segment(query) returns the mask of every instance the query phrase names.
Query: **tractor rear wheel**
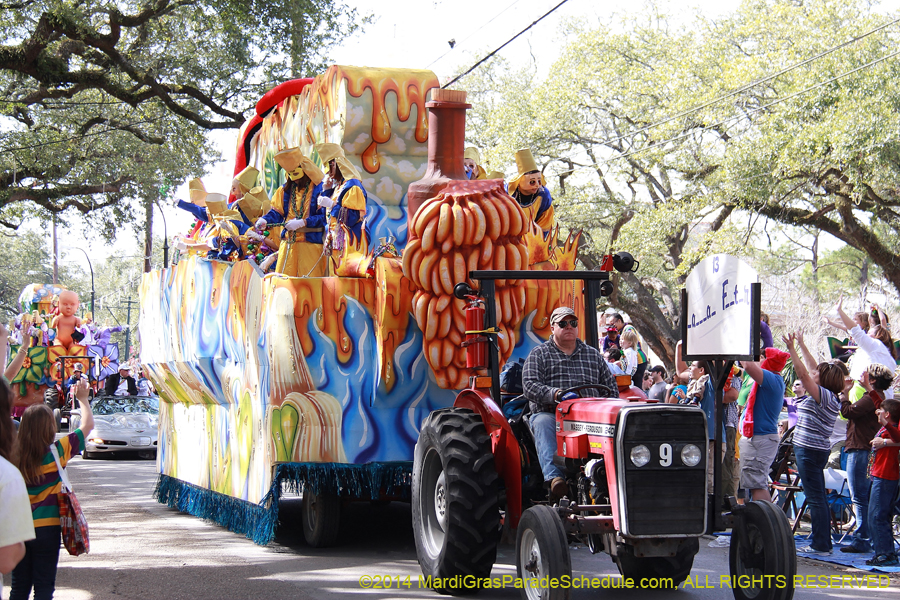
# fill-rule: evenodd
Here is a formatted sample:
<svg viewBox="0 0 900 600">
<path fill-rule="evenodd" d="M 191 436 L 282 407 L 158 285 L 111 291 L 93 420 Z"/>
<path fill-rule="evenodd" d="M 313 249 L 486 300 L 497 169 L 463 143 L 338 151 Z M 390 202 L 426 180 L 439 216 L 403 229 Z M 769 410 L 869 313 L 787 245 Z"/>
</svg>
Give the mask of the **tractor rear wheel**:
<svg viewBox="0 0 900 600">
<path fill-rule="evenodd" d="M 571 578 L 571 561 L 566 534 L 560 517 L 554 509 L 546 505 L 535 505 L 524 512 L 518 526 L 516 541 L 516 562 L 517 576 L 522 583 L 521 592 L 523 600 L 567 600 L 570 596 L 570 588 L 541 585 L 541 580 L 561 579 L 565 576 Z"/>
<path fill-rule="evenodd" d="M 50 387 L 45 390 L 43 397 L 44 403 L 52 410 L 58 409 L 60 405 L 59 401 L 60 395 L 59 391 L 54 387 Z"/>
<path fill-rule="evenodd" d="M 729 556 L 730 573 L 736 582 L 732 592 L 736 600 L 788 600 L 793 597 L 796 568 L 796 552 L 790 525 L 784 512 L 774 504 L 764 501 L 755 501 L 745 504 L 744 508 L 734 513 L 736 521 L 733 530 Z M 763 585 L 754 584 L 754 578 Z"/>
<path fill-rule="evenodd" d="M 413 469 L 412 502 L 413 527 L 418 561 L 424 575 L 442 579 L 460 576 L 488 577 L 495 561 L 499 536 L 498 478 L 490 439 L 480 417 L 468 409 L 452 408 L 433 412 L 424 420 L 416 446 Z M 463 593 L 472 590 L 434 587 L 437 592 L 450 594 Z"/>
<path fill-rule="evenodd" d="M 634 552 L 634 547 L 626 544 L 619 545 L 615 561 L 623 578 L 632 578 L 637 584 L 642 579 L 671 579 L 675 585 L 682 583 L 690 574 L 693 564 L 694 557 L 699 551 L 699 538 L 687 538 L 682 540 L 675 555 L 671 557 L 637 557 Z"/>
<path fill-rule="evenodd" d="M 316 548 L 321 548 L 333 545 L 339 533 L 341 501 L 338 496 L 331 494 L 317 494 L 306 488 L 303 493 L 301 508 L 301 519 L 304 538 L 309 545 Z"/>
</svg>

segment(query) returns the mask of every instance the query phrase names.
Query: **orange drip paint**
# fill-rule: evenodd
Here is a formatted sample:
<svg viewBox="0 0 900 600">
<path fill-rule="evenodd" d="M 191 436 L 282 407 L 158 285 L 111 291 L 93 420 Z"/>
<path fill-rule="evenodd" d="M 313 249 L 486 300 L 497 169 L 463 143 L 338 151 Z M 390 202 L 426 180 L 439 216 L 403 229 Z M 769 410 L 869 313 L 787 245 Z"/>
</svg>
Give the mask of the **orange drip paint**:
<svg viewBox="0 0 900 600">
<path fill-rule="evenodd" d="M 284 288 L 290 291 L 294 299 L 294 319 L 304 356 L 308 356 L 314 351 L 314 342 L 307 333 L 309 322 L 315 310 L 319 309 L 315 326 L 336 344 L 338 359 L 342 364 L 348 363 L 354 351 L 354 341 L 344 327 L 348 307 L 344 296 L 356 299 L 363 306 L 371 307 L 374 300 L 374 281 L 370 280 L 330 277 L 332 278 L 274 278 L 270 279 L 273 289 L 263 293 L 272 293 L 275 288 Z"/>
</svg>

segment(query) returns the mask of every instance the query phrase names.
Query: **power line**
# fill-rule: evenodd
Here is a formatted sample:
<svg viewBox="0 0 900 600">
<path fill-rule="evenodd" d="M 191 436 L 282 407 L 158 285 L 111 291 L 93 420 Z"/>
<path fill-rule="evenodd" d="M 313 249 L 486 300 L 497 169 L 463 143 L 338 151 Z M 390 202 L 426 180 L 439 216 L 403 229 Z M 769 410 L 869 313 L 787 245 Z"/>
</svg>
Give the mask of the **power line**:
<svg viewBox="0 0 900 600">
<path fill-rule="evenodd" d="M 475 31 L 442 55 L 430 63 L 425 69 L 429 68 L 452 52 L 455 48 L 460 47 L 475 35 L 515 5 L 519 3 L 522 0 L 516 0 L 509 5 Z"/>
<path fill-rule="evenodd" d="M 758 112 L 777 104 L 781 103 L 833 82 L 844 77 L 855 73 L 896 56 L 900 55 L 900 51 L 898 51 L 874 60 L 866 64 L 794 93 L 761 106 L 749 109 L 748 112 Z M 744 118 L 744 115 L 737 115 L 737 116 L 726 118 L 714 124 L 703 127 L 699 130 L 704 131 L 718 127 L 731 121 L 737 122 Z M 691 131 L 657 142 L 654 146 L 660 146 L 667 143 L 680 140 L 695 134 L 696 130 Z M 636 150 L 621 154 L 604 161 L 604 164 L 652 149 L 650 146 Z"/>
<path fill-rule="evenodd" d="M 441 87 L 445 89 L 463 77 L 467 75 L 483 63 L 492 57 L 506 46 L 523 34 L 529 30 L 535 25 L 548 16 L 568 1 L 569 0 L 562 0 L 562 1 L 521 31 L 511 38 L 509 40 L 477 62 L 465 72 L 458 75 L 453 79 Z"/>
</svg>

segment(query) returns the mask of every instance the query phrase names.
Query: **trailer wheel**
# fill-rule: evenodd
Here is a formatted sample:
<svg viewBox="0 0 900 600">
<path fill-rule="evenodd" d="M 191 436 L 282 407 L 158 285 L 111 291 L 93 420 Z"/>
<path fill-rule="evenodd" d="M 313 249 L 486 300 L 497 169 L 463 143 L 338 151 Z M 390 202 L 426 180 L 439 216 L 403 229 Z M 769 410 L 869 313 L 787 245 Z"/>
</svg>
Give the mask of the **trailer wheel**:
<svg viewBox="0 0 900 600">
<path fill-rule="evenodd" d="M 308 489 L 304 489 L 301 506 L 301 517 L 303 534 L 306 541 L 312 547 L 321 548 L 333 545 L 339 532 L 341 504 L 340 498 L 332 494 L 316 494 Z"/>
<path fill-rule="evenodd" d="M 699 551 L 699 538 L 687 538 L 682 540 L 674 557 L 635 557 L 633 545 L 620 544 L 617 550 L 617 555 L 614 559 L 623 578 L 632 578 L 637 584 L 642 579 L 672 579 L 674 586 L 682 583 L 690 574 L 693 564 L 694 557 Z"/>
<path fill-rule="evenodd" d="M 772 503 L 764 501 L 754 501 L 746 504 L 745 508 L 734 513 L 736 521 L 733 531 L 729 555 L 730 574 L 738 580 L 732 591 L 736 600 L 788 600 L 793 597 L 796 568 L 796 552 L 790 526 L 784 512 Z M 762 579 L 763 586 L 753 585 L 754 577 L 758 583 L 762 575 L 774 575 L 775 577 Z"/>
<path fill-rule="evenodd" d="M 568 600 L 571 590 L 567 587 L 554 588 L 540 584 L 540 580 L 560 579 L 565 576 L 571 577 L 571 561 L 566 534 L 560 517 L 555 510 L 546 505 L 537 505 L 524 512 L 518 526 L 516 541 L 516 562 L 517 576 L 522 583 L 521 592 L 523 600 Z"/>
<path fill-rule="evenodd" d="M 423 423 L 416 446 L 413 469 L 412 502 L 413 529 L 418 560 L 424 575 L 442 579 L 458 576 L 488 577 L 495 561 L 499 534 L 498 474 L 496 470 L 490 439 L 479 416 L 467 409 L 452 408 L 431 413 Z M 437 592 L 453 594 L 471 592 L 467 589 L 434 587 Z"/>
</svg>

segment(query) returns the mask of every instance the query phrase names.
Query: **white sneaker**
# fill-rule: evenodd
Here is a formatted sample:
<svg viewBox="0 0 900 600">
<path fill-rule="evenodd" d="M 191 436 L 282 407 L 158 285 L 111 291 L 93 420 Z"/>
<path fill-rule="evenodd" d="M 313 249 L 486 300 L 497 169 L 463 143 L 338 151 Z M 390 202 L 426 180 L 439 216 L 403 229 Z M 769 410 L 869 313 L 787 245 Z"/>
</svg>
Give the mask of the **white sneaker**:
<svg viewBox="0 0 900 600">
<path fill-rule="evenodd" d="M 832 550 L 824 551 L 817 550 L 809 546 L 804 546 L 806 547 L 797 548 L 797 554 L 807 554 L 815 556 L 832 556 Z"/>
</svg>

